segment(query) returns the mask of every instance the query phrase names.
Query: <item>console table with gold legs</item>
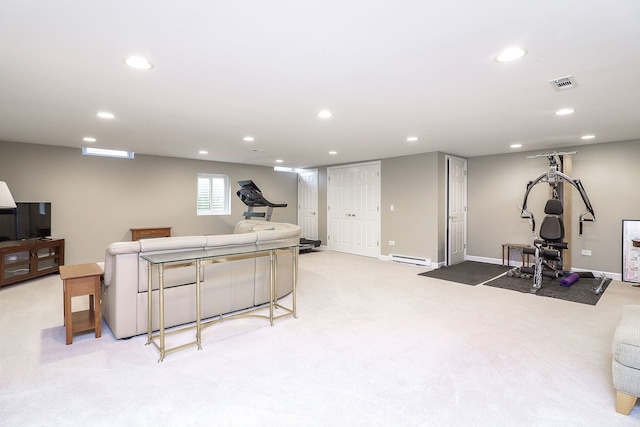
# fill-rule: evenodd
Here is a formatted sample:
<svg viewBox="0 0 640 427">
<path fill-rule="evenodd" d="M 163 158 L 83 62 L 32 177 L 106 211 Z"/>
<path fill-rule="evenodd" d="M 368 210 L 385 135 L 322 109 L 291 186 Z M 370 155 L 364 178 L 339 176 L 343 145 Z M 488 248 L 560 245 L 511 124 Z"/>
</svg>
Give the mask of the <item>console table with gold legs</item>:
<svg viewBox="0 0 640 427">
<path fill-rule="evenodd" d="M 298 244 L 292 244 L 288 242 L 268 242 L 256 244 L 214 248 L 190 251 L 145 255 L 140 256 L 148 263 L 148 320 L 147 345 L 154 344 L 160 352 L 160 363 L 167 354 L 195 346 L 201 349 L 202 345 L 201 333 L 203 328 L 227 319 L 243 317 L 258 317 L 268 319 L 273 327 L 274 320 L 291 315 L 297 319 L 296 300 L 298 253 Z M 225 317 L 221 315 L 215 319 L 203 322 L 201 316 L 201 299 L 202 269 L 204 265 L 262 257 L 269 256 L 269 315 L 255 313 L 255 311 L 266 309 L 263 305 L 235 314 Z M 196 320 L 195 325 L 181 328 L 166 332 L 164 322 L 164 273 L 166 269 L 192 267 L 196 268 L 195 296 Z M 290 252 L 292 257 L 292 308 L 285 307 L 278 303 L 277 284 L 277 252 Z M 152 277 L 154 265 L 158 273 L 158 294 L 159 328 L 157 333 L 153 334 L 152 319 L 153 308 L 152 299 Z M 165 336 L 196 328 L 195 341 L 193 341 L 167 349 Z M 274 315 L 274 309 L 281 309 L 285 313 L 278 315 Z"/>
</svg>

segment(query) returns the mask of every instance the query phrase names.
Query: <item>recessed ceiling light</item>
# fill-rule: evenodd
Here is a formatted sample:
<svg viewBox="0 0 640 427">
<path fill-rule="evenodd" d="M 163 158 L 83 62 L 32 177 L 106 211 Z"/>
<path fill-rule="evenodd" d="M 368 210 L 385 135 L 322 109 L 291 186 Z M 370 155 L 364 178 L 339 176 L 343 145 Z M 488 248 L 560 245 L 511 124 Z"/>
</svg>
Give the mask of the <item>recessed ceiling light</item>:
<svg viewBox="0 0 640 427">
<path fill-rule="evenodd" d="M 283 160 L 282 159 L 278 159 L 277 158 L 276 163 L 283 163 Z"/>
<path fill-rule="evenodd" d="M 83 141 L 88 142 L 95 142 L 97 141 L 96 138 L 90 137 L 85 137 L 84 136 Z"/>
<path fill-rule="evenodd" d="M 515 144 L 511 144 L 510 147 L 511 148 L 521 148 L 522 146 L 522 144 L 516 143 Z"/>
<path fill-rule="evenodd" d="M 327 119 L 332 117 L 332 112 L 328 110 L 321 110 L 317 115 L 318 117 L 323 119 Z"/>
<path fill-rule="evenodd" d="M 255 141 L 254 137 L 250 136 L 245 136 L 243 139 L 243 141 L 247 142 L 251 142 Z"/>
<path fill-rule="evenodd" d="M 411 137 L 407 137 L 406 140 L 408 142 L 413 142 L 418 141 L 418 137 L 414 136 L 409 136 Z"/>
<path fill-rule="evenodd" d="M 566 115 L 574 113 L 575 110 L 571 108 L 564 108 L 555 112 L 556 115 Z"/>
<path fill-rule="evenodd" d="M 98 112 L 96 115 L 101 118 L 107 119 L 111 119 L 115 118 L 115 115 L 109 112 L 107 112 L 101 111 L 103 112 Z"/>
<path fill-rule="evenodd" d="M 125 58 L 124 61 L 125 63 L 133 68 L 145 70 L 148 70 L 153 68 L 153 64 L 152 64 L 146 59 L 142 57 L 136 56 L 132 56 L 134 57 Z"/>
<path fill-rule="evenodd" d="M 580 138 L 584 140 L 594 139 L 595 137 L 595 135 L 585 135 Z"/>
<path fill-rule="evenodd" d="M 336 155 L 338 154 L 337 151 L 329 151 L 329 154 L 332 155 Z"/>
<path fill-rule="evenodd" d="M 514 61 L 521 58 L 527 54 L 527 50 L 522 48 L 516 47 L 512 47 L 514 48 L 509 48 L 500 53 L 495 59 L 498 62 L 509 62 Z"/>
<path fill-rule="evenodd" d="M 200 149 L 199 154 L 204 155 L 208 154 L 208 151 L 204 150 L 201 150 Z"/>
</svg>

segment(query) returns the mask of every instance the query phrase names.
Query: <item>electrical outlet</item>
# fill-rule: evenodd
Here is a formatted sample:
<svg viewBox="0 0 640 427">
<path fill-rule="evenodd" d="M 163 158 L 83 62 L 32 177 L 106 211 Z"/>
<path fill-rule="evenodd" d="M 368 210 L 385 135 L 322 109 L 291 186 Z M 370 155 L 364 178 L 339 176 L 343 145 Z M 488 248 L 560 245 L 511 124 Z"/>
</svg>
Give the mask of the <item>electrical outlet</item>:
<svg viewBox="0 0 640 427">
<path fill-rule="evenodd" d="M 394 246 L 395 245 L 395 241 L 391 240 L 390 239 L 389 244 L 390 246 Z"/>
<path fill-rule="evenodd" d="M 582 255 L 586 256 L 590 256 L 592 255 L 592 251 L 590 250 L 583 249 L 581 252 Z"/>
</svg>

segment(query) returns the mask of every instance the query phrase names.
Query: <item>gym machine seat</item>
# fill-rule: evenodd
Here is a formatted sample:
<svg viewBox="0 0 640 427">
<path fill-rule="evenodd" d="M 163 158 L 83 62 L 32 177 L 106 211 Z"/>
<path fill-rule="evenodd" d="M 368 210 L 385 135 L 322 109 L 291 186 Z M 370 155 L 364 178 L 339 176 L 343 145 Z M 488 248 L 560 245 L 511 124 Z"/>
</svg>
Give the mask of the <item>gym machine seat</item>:
<svg viewBox="0 0 640 427">
<path fill-rule="evenodd" d="M 534 283 L 531 292 L 534 293 L 542 287 L 543 276 L 555 278 L 562 276 L 564 273 L 562 269 L 563 250 L 568 248 L 568 243 L 562 241 L 564 238 L 564 225 L 561 216 L 563 212 L 563 206 L 561 201 L 556 199 L 549 199 L 546 204 L 544 211 L 546 215 L 540 227 L 539 234 L 539 238 L 534 240 L 534 247 L 524 248 L 524 254 L 534 255 L 534 266 L 521 268 L 522 273 L 533 274 L 534 278 Z"/>
</svg>

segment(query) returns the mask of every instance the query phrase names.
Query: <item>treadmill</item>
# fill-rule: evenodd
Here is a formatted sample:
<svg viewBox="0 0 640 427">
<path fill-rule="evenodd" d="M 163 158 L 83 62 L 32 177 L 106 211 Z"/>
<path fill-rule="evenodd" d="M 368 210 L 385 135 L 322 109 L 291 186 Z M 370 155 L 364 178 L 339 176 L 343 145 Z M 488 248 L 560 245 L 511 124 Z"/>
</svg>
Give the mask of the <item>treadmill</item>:
<svg viewBox="0 0 640 427">
<path fill-rule="evenodd" d="M 287 207 L 287 204 L 280 204 L 272 203 L 265 198 L 260 190 L 252 180 L 237 181 L 241 188 L 237 191 L 237 195 L 247 207 L 247 211 L 244 212 L 244 219 L 258 218 L 262 218 L 266 221 L 271 221 L 272 214 L 274 208 Z M 300 251 L 309 251 L 316 247 L 320 247 L 321 241 L 301 238 L 299 248 Z M 254 211 L 254 208 L 267 208 L 263 211 Z"/>
</svg>

